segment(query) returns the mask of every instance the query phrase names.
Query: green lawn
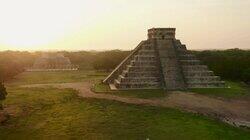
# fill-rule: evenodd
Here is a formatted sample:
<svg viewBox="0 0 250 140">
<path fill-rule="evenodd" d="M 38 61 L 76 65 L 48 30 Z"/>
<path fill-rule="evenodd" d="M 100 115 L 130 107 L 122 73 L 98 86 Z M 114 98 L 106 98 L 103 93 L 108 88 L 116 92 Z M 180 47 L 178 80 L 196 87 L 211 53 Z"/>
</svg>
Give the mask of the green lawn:
<svg viewBox="0 0 250 140">
<path fill-rule="evenodd" d="M 30 139 L 120 139 L 153 139 L 161 140 L 170 139 L 195 139 L 199 140 L 230 139 L 250 139 L 250 131 L 239 129 L 209 118 L 191 113 L 187 113 L 174 109 L 155 107 L 131 105 L 112 101 L 92 99 L 85 99 L 79 98 L 73 90 L 67 89 L 63 90 L 55 89 L 30 88 L 32 89 L 8 87 L 9 94 L 7 99 L 4 101 L 4 105 L 10 109 L 14 114 L 9 120 L 0 126 L 0 139 L 6 140 L 11 139 L 25 140 Z"/>
<path fill-rule="evenodd" d="M 114 91 L 110 90 L 109 85 L 101 83 L 99 80 L 94 86 L 92 90 L 96 93 L 105 94 L 111 94 L 121 96 L 132 97 L 148 99 L 149 98 L 161 98 L 167 96 L 167 92 L 162 89 L 153 89 L 137 90 L 128 90 L 118 91 Z"/>
<path fill-rule="evenodd" d="M 107 74 L 91 71 L 74 71 L 70 72 L 26 72 L 16 77 L 15 81 L 9 82 L 7 88 L 8 94 L 7 98 L 3 103 L 11 115 L 10 119 L 6 122 L 0 125 L 0 139 L 6 140 L 11 139 L 25 140 L 32 139 L 116 139 L 133 139 L 146 140 L 148 137 L 150 140 L 159 139 L 198 139 L 196 140 L 205 139 L 246 139 L 250 139 L 250 134 L 249 130 L 240 129 L 207 117 L 190 113 L 186 113 L 175 109 L 133 105 L 113 101 L 93 99 L 85 99 L 78 97 L 74 90 L 69 89 L 41 88 L 22 88 L 17 85 L 25 84 L 48 83 L 71 82 L 77 82 L 87 80 L 99 81 Z M 163 90 L 140 90 L 112 92 L 104 84 L 98 84 L 93 88 L 98 92 L 106 92 L 123 96 L 137 97 L 142 98 L 158 98 L 166 95 Z"/>
<path fill-rule="evenodd" d="M 26 72 L 22 73 L 15 77 L 16 78 L 12 80 L 7 83 L 11 83 L 12 85 L 29 84 L 35 84 L 54 83 L 58 83 L 75 82 L 79 82 L 88 80 L 103 79 L 107 74 L 107 73 L 91 71 L 61 71 L 57 72 Z"/>
<path fill-rule="evenodd" d="M 201 94 L 212 96 L 223 97 L 228 98 L 245 97 L 243 96 L 249 97 L 250 95 L 250 87 L 242 83 L 238 82 L 226 81 L 226 85 L 230 87 L 228 88 L 202 88 L 192 89 L 188 90 L 190 91 Z"/>
</svg>

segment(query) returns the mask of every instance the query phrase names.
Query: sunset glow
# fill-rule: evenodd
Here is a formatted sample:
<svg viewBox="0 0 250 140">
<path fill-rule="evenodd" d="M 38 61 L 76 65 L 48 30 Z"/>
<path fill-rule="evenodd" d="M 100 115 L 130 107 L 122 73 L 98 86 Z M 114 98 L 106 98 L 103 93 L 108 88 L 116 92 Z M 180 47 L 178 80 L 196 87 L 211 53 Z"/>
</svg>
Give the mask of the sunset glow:
<svg viewBox="0 0 250 140">
<path fill-rule="evenodd" d="M 0 50 L 98 50 L 119 49 L 128 50 L 133 49 L 142 38 L 146 38 L 146 29 L 153 27 L 173 27 L 177 28 L 177 38 L 180 38 L 191 49 L 216 49 L 236 48 L 249 49 L 250 39 L 250 32 L 249 28 L 250 22 L 250 1 L 218 0 L 206 0 L 208 1 L 192 0 L 188 1 L 184 0 L 177 1 L 171 0 L 138 0 L 134 1 L 130 0 L 60 0 L 5 0 L 0 2 L 0 15 L 1 19 L 0 26 Z"/>
</svg>

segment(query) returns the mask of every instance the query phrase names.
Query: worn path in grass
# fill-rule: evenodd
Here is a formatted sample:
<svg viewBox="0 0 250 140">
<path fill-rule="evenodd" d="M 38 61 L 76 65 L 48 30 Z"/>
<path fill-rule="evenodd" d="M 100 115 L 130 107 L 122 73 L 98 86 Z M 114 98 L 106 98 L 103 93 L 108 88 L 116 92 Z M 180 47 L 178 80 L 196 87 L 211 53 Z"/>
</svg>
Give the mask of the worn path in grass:
<svg viewBox="0 0 250 140">
<path fill-rule="evenodd" d="M 213 98 L 206 96 L 189 92 L 182 92 L 178 91 L 172 92 L 166 97 L 159 99 L 144 99 L 124 97 L 114 95 L 106 94 L 97 94 L 91 91 L 92 82 L 83 82 L 79 83 L 71 83 L 49 84 L 41 84 L 25 85 L 21 87 L 45 87 L 50 86 L 62 89 L 67 88 L 71 88 L 75 90 L 79 91 L 79 96 L 86 98 L 91 98 L 104 99 L 118 101 L 131 104 L 144 105 L 156 106 L 167 107 L 176 107 L 181 109 L 187 111 L 193 112 L 210 116 L 212 116 L 226 122 L 236 126 L 245 126 L 250 127 L 250 100 L 231 99 L 229 100 Z"/>
</svg>

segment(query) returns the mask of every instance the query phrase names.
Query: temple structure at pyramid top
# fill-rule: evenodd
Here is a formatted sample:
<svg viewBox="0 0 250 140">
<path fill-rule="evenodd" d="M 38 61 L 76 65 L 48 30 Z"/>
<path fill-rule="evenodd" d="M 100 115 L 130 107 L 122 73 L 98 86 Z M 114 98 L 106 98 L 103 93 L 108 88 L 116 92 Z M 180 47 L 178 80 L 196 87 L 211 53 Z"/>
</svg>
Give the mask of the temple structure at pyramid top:
<svg viewBox="0 0 250 140">
<path fill-rule="evenodd" d="M 220 77 L 214 75 L 213 71 L 210 71 L 207 66 L 202 64 L 191 52 L 187 50 L 185 45 L 175 38 L 175 28 L 153 28 L 148 30 L 148 39 L 141 41 L 137 47 L 132 51 L 130 55 L 125 58 L 112 72 L 103 82 L 110 85 L 110 89 L 119 89 L 123 90 L 130 89 L 152 89 L 163 88 L 169 90 L 178 90 L 190 88 L 204 88 L 225 87 L 224 81 L 220 81 Z"/>
</svg>

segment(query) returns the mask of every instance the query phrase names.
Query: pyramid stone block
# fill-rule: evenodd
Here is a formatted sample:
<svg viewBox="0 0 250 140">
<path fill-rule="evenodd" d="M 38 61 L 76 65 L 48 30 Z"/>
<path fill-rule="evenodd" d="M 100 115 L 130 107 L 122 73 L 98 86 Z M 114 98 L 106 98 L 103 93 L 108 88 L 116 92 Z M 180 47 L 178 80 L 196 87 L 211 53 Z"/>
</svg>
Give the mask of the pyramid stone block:
<svg viewBox="0 0 250 140">
<path fill-rule="evenodd" d="M 138 46 L 132 51 L 130 55 L 125 58 L 111 73 L 103 82 L 111 85 L 111 87 L 124 90 L 129 89 L 154 89 L 163 88 L 169 90 L 179 90 L 189 88 L 205 88 L 224 87 L 225 85 L 224 81 L 220 81 L 220 77 L 214 75 L 213 71 L 210 71 L 207 66 L 202 64 L 203 63 L 194 56 L 191 52 L 187 50 L 185 45 L 175 38 L 175 28 L 153 28 L 148 30 L 148 39 L 140 42 Z"/>
</svg>

